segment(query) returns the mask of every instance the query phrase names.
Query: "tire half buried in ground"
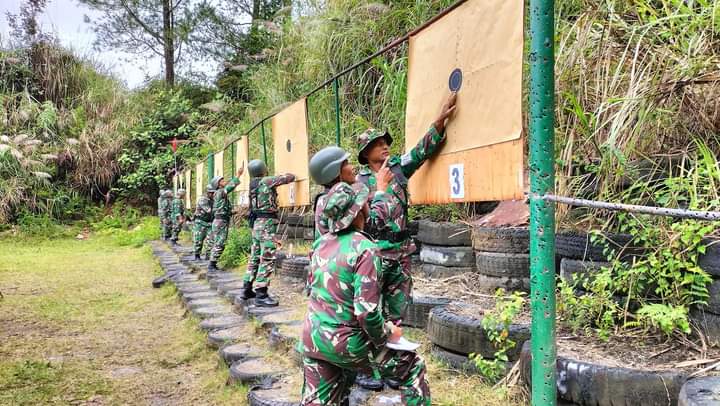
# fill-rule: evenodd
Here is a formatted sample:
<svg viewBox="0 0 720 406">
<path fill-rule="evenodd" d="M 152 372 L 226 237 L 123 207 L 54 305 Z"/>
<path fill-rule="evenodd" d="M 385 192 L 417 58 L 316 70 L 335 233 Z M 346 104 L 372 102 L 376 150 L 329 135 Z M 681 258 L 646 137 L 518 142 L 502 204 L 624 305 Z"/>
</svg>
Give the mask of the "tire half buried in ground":
<svg viewBox="0 0 720 406">
<path fill-rule="evenodd" d="M 200 329 L 207 331 L 211 331 L 230 328 L 241 325 L 246 321 L 243 318 L 237 315 L 227 315 L 229 316 L 224 316 L 206 319 L 200 323 Z"/>
<path fill-rule="evenodd" d="M 403 325 L 418 328 L 426 328 L 428 317 L 431 310 L 436 307 L 450 303 L 450 298 L 427 296 L 419 296 L 413 296 L 412 303 L 409 304 L 406 316 L 403 320 Z"/>
<path fill-rule="evenodd" d="M 248 406 L 299 406 L 301 401 L 299 392 L 296 390 L 294 391 L 289 388 L 273 385 L 273 387 L 267 388 L 257 387 L 248 392 Z"/>
<path fill-rule="evenodd" d="M 220 356 L 228 366 L 238 361 L 248 358 L 258 358 L 263 356 L 263 351 L 246 343 L 236 343 L 238 344 L 233 344 L 222 347 L 219 352 Z"/>
<path fill-rule="evenodd" d="M 715 406 L 720 405 L 720 377 L 716 376 L 708 376 L 689 380 L 682 386 L 679 396 L 678 406 Z"/>
<path fill-rule="evenodd" d="M 687 379 L 685 372 L 675 371 L 667 371 L 657 372 L 607 366 L 598 364 L 570 359 L 559 355 L 556 362 L 557 384 L 558 394 L 565 400 L 581 405 L 606 406 L 640 406 L 673 405 L 677 404 L 680 390 Z M 530 370 L 532 357 L 529 340 L 523 347 L 520 359 L 521 375 L 529 386 L 531 374 Z"/>
<path fill-rule="evenodd" d="M 230 368 L 230 377 L 229 381 L 232 383 L 253 384 L 265 384 L 270 383 L 277 379 L 283 372 L 285 368 L 263 358 L 246 358 L 245 360 L 234 362 Z"/>
<path fill-rule="evenodd" d="M 251 334 L 246 330 L 244 325 L 240 325 L 242 326 L 238 326 L 226 329 L 212 331 L 208 333 L 208 344 L 215 348 L 220 348 L 233 343 L 240 340 L 245 335 Z"/>
<path fill-rule="evenodd" d="M 433 344 L 460 354 L 479 354 L 485 358 L 493 358 L 496 351 L 494 344 L 489 340 L 482 325 L 482 309 L 478 306 L 462 304 L 463 311 L 470 310 L 478 315 L 473 317 L 460 314 L 454 307 L 448 306 L 435 307 L 430 313 L 427 329 L 428 337 Z M 508 358 L 512 360 L 518 359 L 523 342 L 530 339 L 530 326 L 525 324 L 511 324 L 508 330 L 509 338 L 517 343 L 516 347 L 507 352 Z"/>
</svg>

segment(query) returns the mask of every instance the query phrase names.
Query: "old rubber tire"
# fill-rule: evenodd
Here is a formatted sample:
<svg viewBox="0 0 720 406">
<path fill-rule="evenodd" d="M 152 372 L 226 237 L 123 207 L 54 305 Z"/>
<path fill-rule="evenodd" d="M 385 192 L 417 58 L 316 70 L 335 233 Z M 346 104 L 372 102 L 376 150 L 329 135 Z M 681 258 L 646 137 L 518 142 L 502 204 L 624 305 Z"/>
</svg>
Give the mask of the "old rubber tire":
<svg viewBox="0 0 720 406">
<path fill-rule="evenodd" d="M 561 257 L 581 260 L 604 261 L 608 259 L 603 251 L 605 246 L 603 242 L 603 236 L 609 248 L 614 249 L 621 259 L 630 259 L 634 256 L 642 255 L 644 250 L 640 247 L 636 247 L 631 245 L 632 236 L 627 234 L 621 234 L 603 233 L 600 241 L 593 242 L 590 234 L 582 232 L 564 232 L 556 234 L 556 254 Z"/>
<path fill-rule="evenodd" d="M 502 253 L 477 251 L 475 254 L 475 263 L 478 273 L 488 276 L 515 278 L 529 278 L 530 274 L 530 267 L 529 254 L 513 253 Z"/>
<path fill-rule="evenodd" d="M 445 349 L 434 344 L 431 348 L 430 353 L 435 359 L 446 364 L 453 369 L 467 373 L 478 373 L 477 367 L 467 354 L 459 354 Z"/>
<path fill-rule="evenodd" d="M 470 247 L 456 247 L 436 246 L 424 244 L 420 252 L 420 257 L 422 262 L 447 267 L 470 267 L 474 266 L 475 260 L 473 249 Z"/>
<path fill-rule="evenodd" d="M 256 387 L 249 391 L 247 397 L 249 406 L 300 406 L 300 400 L 296 401 L 292 400 L 300 397 L 296 395 L 289 394 L 287 389 L 283 388 L 271 388 L 267 389 L 260 387 Z"/>
<path fill-rule="evenodd" d="M 687 381 L 682 387 L 679 394 L 678 406 L 715 406 L 720 405 L 720 377 L 716 376 L 705 376 L 707 377 L 695 378 Z"/>
<path fill-rule="evenodd" d="M 698 256 L 698 266 L 711 275 L 720 277 L 720 239 L 715 239 L 707 238 L 702 241 L 706 248 L 706 252 Z"/>
<path fill-rule="evenodd" d="M 216 291 L 202 291 L 204 292 L 189 293 L 181 296 L 182 300 L 186 303 L 194 300 L 205 299 L 209 299 L 214 298 L 221 299 L 222 297 L 218 295 Z"/>
<path fill-rule="evenodd" d="M 169 275 L 167 273 L 156 278 L 152 281 L 152 287 L 155 288 L 159 288 L 163 286 L 169 279 Z"/>
<path fill-rule="evenodd" d="M 305 269 L 305 267 L 309 265 L 310 261 L 308 257 L 294 257 L 290 258 L 286 258 L 283 262 L 279 270 L 278 274 L 283 276 L 297 279 L 306 280 L 307 276 Z"/>
<path fill-rule="evenodd" d="M 474 267 L 446 267 L 438 265 L 430 264 L 426 264 L 422 263 L 419 268 L 419 273 L 427 277 L 434 278 L 445 278 L 476 271 Z"/>
<path fill-rule="evenodd" d="M 262 357 L 264 350 L 252 347 L 249 343 L 238 343 L 236 344 L 228 345 L 223 347 L 219 350 L 219 354 L 226 364 L 229 366 L 236 362 L 249 358 L 253 358 Z"/>
<path fill-rule="evenodd" d="M 283 373 L 283 367 L 272 365 L 262 358 L 248 358 L 234 363 L 230 366 L 230 383 L 253 384 L 271 383 Z"/>
<path fill-rule="evenodd" d="M 419 221 L 417 239 L 425 244 L 448 246 L 471 246 L 470 230 L 468 226 L 464 225 L 447 222 L 432 222 L 425 220 Z"/>
<path fill-rule="evenodd" d="M 591 277 L 598 272 L 604 267 L 609 267 L 611 264 L 607 262 L 598 261 L 598 262 L 591 261 L 577 260 L 566 258 L 562 258 L 560 264 L 560 275 L 561 279 L 572 285 L 577 280 L 585 280 L 592 281 Z"/>
<path fill-rule="evenodd" d="M 589 362 L 580 361 L 558 356 L 556 363 L 557 388 L 559 396 L 566 400 L 582 405 L 609 406 L 625 405 L 630 406 L 653 406 L 658 405 L 677 404 L 680 391 L 688 376 L 682 371 L 667 371 L 657 372 L 605 366 Z M 532 357 L 528 340 L 523 348 L 520 360 L 520 371 L 524 381 L 529 385 L 531 374 L 530 369 Z"/>
<path fill-rule="evenodd" d="M 426 328 L 428 317 L 431 310 L 436 307 L 448 304 L 451 300 L 449 298 L 429 296 L 413 296 L 412 302 L 408 306 L 407 312 L 402 321 L 402 325 L 418 328 Z"/>
<path fill-rule="evenodd" d="M 208 333 L 208 345 L 215 348 L 221 348 L 232 344 L 240 340 L 242 336 L 245 331 L 244 326 L 238 326 L 230 328 L 219 330 L 212 331 Z"/>
<path fill-rule="evenodd" d="M 205 331 L 211 331 L 225 329 L 242 325 L 246 320 L 240 316 L 234 315 L 233 315 L 219 317 L 206 319 L 200 322 L 200 328 Z"/>
<path fill-rule="evenodd" d="M 706 337 L 708 342 L 713 345 L 720 345 L 720 315 L 696 309 L 692 309 L 690 312 L 690 320 L 694 322 L 700 329 Z"/>
<path fill-rule="evenodd" d="M 475 226 L 472 230 L 472 245 L 474 249 L 478 251 L 504 253 L 518 253 L 525 254 L 529 253 L 529 232 L 527 227 L 487 227 Z"/>
<path fill-rule="evenodd" d="M 700 310 L 718 315 L 720 315 L 720 280 L 714 280 L 711 284 L 707 285 L 709 296 L 707 300 L 707 305 L 699 306 Z"/>
<path fill-rule="evenodd" d="M 494 294 L 497 290 L 501 288 L 507 292 L 521 291 L 524 292 L 530 292 L 530 278 L 514 278 L 490 276 L 479 274 L 476 278 L 476 285 L 481 293 Z"/>
<path fill-rule="evenodd" d="M 479 354 L 485 358 L 493 358 L 496 348 L 488 339 L 482 325 L 482 316 L 472 317 L 457 314 L 448 306 L 440 306 L 431 310 L 428 320 L 427 333 L 431 343 L 460 354 Z M 511 324 L 509 328 L 509 338 L 517 343 L 516 347 L 508 351 L 507 355 L 510 360 L 514 360 L 518 358 L 523 343 L 530 338 L 530 326 L 525 324 Z"/>
</svg>

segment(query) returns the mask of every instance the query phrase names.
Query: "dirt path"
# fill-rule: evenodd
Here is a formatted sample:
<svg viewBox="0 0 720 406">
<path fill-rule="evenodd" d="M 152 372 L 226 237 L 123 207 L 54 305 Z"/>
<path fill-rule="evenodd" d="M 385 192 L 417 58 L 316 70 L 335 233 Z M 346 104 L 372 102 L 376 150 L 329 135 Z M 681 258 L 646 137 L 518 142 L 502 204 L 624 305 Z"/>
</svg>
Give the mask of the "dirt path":
<svg viewBox="0 0 720 406">
<path fill-rule="evenodd" d="M 225 387 L 227 369 L 218 367 L 217 354 L 205 346 L 205 338 L 196 328 L 196 323 L 186 317 L 171 288 L 151 289 L 149 284 L 153 274 L 160 272 L 148 249 L 119 247 L 108 238 L 94 237 L 89 240 L 29 241 L 24 242 L 0 241 L 0 291 L 5 296 L 0 301 L 0 404 L 66 404 L 89 405 L 132 404 L 152 405 L 245 404 L 245 387 Z"/>
</svg>

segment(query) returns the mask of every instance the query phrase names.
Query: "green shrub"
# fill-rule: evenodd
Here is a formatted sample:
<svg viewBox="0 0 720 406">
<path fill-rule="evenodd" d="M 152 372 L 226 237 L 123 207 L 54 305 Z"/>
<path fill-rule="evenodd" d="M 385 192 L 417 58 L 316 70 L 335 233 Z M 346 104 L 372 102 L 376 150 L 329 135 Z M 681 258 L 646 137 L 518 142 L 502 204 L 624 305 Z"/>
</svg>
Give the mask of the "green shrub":
<svg viewBox="0 0 720 406">
<path fill-rule="evenodd" d="M 220 264 L 224 267 L 236 267 L 247 263 L 251 247 L 252 241 L 250 229 L 244 223 L 238 227 L 230 227 L 225 249 L 220 259 Z"/>
</svg>

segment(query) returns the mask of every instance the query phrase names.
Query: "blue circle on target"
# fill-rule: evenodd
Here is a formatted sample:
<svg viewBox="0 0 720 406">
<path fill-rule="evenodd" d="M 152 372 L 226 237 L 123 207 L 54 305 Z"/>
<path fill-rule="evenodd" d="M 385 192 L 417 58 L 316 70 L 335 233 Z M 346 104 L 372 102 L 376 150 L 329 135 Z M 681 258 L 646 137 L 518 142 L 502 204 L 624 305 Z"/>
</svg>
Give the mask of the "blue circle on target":
<svg viewBox="0 0 720 406">
<path fill-rule="evenodd" d="M 451 92 L 455 92 L 459 91 L 462 85 L 462 72 L 460 68 L 455 68 L 450 75 L 449 80 L 449 88 Z"/>
</svg>

